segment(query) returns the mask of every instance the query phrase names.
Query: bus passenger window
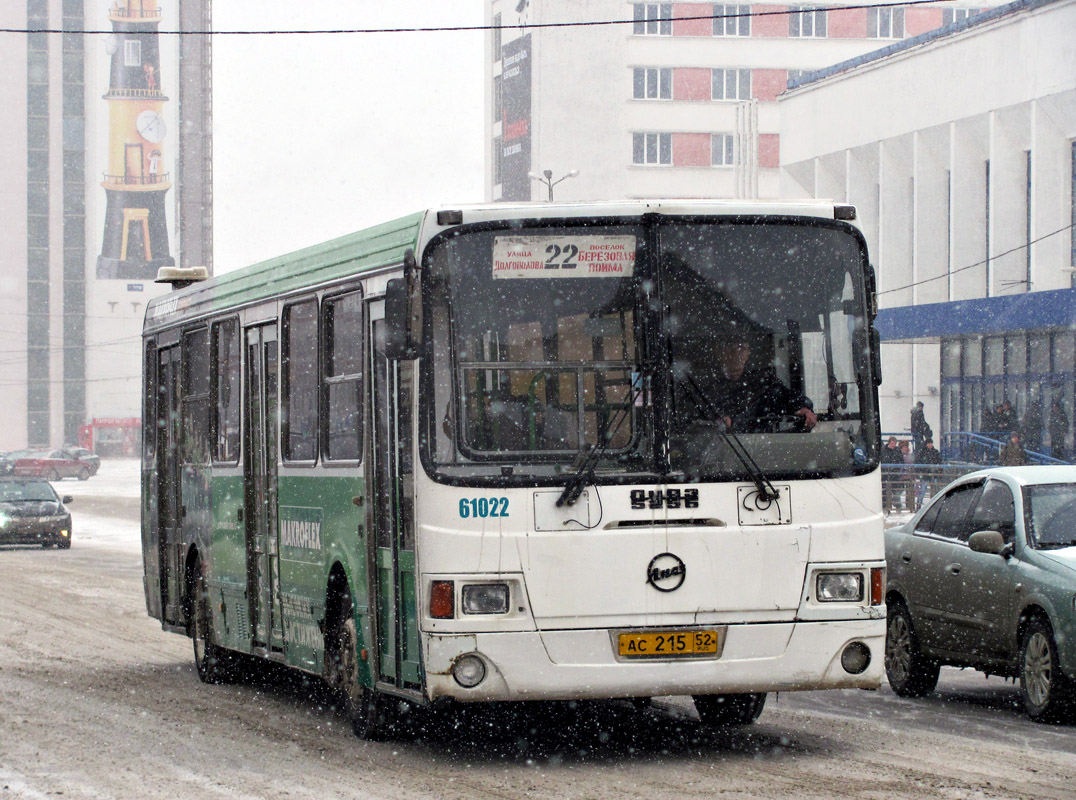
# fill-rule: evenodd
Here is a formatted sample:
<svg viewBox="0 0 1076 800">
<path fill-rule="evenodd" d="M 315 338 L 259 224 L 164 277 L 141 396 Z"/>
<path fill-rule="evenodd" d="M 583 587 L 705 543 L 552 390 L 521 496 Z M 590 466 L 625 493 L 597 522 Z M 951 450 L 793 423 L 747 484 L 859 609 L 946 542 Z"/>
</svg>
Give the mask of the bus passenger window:
<svg viewBox="0 0 1076 800">
<path fill-rule="evenodd" d="M 283 342 L 283 417 L 282 421 L 283 457 L 284 461 L 314 461 L 318 456 L 318 317 L 317 300 L 311 299 L 287 307 L 284 311 Z"/>
</svg>

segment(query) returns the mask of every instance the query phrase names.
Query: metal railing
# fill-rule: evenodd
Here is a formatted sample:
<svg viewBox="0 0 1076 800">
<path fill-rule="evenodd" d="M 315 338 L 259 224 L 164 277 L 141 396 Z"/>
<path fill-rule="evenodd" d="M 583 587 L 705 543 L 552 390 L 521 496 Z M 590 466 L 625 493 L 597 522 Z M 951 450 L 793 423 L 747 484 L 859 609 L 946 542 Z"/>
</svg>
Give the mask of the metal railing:
<svg viewBox="0 0 1076 800">
<path fill-rule="evenodd" d="M 883 513 L 915 512 L 953 480 L 981 468 L 979 464 L 882 464 L 882 489 Z"/>
<path fill-rule="evenodd" d="M 111 87 L 102 99 L 119 98 L 149 98 L 163 100 L 167 100 L 167 98 L 160 89 L 137 88 Z"/>
<path fill-rule="evenodd" d="M 150 10 L 130 7 L 126 8 L 122 7 L 117 4 L 110 8 L 108 11 L 109 18 L 126 19 L 161 19 L 163 12 L 159 9 L 154 9 Z"/>
<path fill-rule="evenodd" d="M 943 434 L 941 448 L 943 460 L 968 463 L 983 466 L 997 465 L 1001 449 L 1008 440 L 1010 432 L 1002 431 L 970 432 L 966 431 L 956 431 Z M 1071 463 L 1037 451 L 1025 449 L 1028 464 L 1048 464 L 1063 465 Z"/>
<path fill-rule="evenodd" d="M 169 173 L 165 173 L 146 175 L 112 175 L 104 173 L 104 181 L 111 184 L 128 185 L 153 185 L 167 183 L 169 179 Z"/>
</svg>

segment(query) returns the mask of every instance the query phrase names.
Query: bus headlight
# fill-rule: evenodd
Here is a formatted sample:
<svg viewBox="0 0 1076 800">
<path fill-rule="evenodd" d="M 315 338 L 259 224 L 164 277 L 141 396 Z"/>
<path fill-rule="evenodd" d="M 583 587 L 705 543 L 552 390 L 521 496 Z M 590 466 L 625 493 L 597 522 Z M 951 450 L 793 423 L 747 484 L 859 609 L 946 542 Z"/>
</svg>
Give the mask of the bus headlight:
<svg viewBox="0 0 1076 800">
<path fill-rule="evenodd" d="M 507 613 L 509 600 L 509 589 L 507 584 L 503 583 L 496 584 L 465 584 L 462 588 L 461 606 L 464 614 L 500 614 Z"/>
<path fill-rule="evenodd" d="M 815 596 L 818 602 L 858 602 L 863 600 L 863 576 L 859 573 L 841 573 L 831 572 L 818 574 L 816 578 Z"/>
<path fill-rule="evenodd" d="M 453 677 L 459 685 L 465 688 L 472 688 L 478 685 L 486 676 L 486 666 L 480 657 L 472 653 L 462 656 L 456 661 L 452 668 Z"/>
</svg>

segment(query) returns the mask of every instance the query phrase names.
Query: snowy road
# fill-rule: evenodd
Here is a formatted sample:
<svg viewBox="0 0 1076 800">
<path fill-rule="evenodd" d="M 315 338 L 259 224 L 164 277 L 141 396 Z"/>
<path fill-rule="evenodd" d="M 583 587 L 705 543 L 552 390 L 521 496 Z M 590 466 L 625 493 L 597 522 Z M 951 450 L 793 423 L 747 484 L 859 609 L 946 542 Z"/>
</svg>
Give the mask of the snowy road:
<svg viewBox="0 0 1076 800">
<path fill-rule="evenodd" d="M 370 743 L 358 741 L 318 688 L 275 670 L 230 686 L 202 686 L 193 672 L 188 639 L 164 632 L 145 614 L 139 541 L 137 462 L 106 460 L 99 475 L 84 483 L 61 481 L 58 492 L 73 495 L 74 537 L 71 551 L 0 547 L 0 798 L 307 798 L 530 797 L 553 798 L 848 798 L 1066 798 L 1076 797 L 1076 725 L 1039 726 L 1022 717 L 1013 685 L 947 669 L 936 694 L 919 701 L 899 700 L 885 687 L 879 692 L 854 691 L 772 696 L 759 722 L 747 729 L 713 733 L 699 726 L 689 703 L 665 697 L 645 711 L 617 702 L 414 717 L 393 742 Z"/>
</svg>

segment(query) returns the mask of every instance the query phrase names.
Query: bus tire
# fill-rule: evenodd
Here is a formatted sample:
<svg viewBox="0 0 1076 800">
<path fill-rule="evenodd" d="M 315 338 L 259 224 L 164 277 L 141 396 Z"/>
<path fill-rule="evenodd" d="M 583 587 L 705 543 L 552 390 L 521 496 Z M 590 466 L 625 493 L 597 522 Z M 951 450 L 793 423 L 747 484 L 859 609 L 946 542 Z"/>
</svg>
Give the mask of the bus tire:
<svg viewBox="0 0 1076 800">
<path fill-rule="evenodd" d="M 903 602 L 897 601 L 889 605 L 885 649 L 885 668 L 888 682 L 895 693 L 902 697 L 921 697 L 933 691 L 939 678 L 940 664 L 929 659 L 922 653 L 909 611 Z"/>
<path fill-rule="evenodd" d="M 220 684 L 228 682 L 231 672 L 231 665 L 227 651 L 213 643 L 211 616 L 204 578 L 201 573 L 201 564 L 195 564 L 195 575 L 191 589 L 190 626 L 196 670 L 200 681 L 209 684 Z"/>
<path fill-rule="evenodd" d="M 1019 657 L 1021 698 L 1026 712 L 1031 719 L 1037 722 L 1063 722 L 1072 711 L 1073 687 L 1061 672 L 1057 648 L 1050 625 L 1043 618 L 1034 618 L 1029 623 L 1022 638 Z"/>
<path fill-rule="evenodd" d="M 747 693 L 743 694 L 697 695 L 692 697 L 701 721 L 708 726 L 719 727 L 745 725 L 755 722 L 761 714 L 766 701 L 766 693 Z"/>
<path fill-rule="evenodd" d="M 331 643 L 330 685 L 335 689 L 355 735 L 361 739 L 374 741 L 386 738 L 390 729 L 387 698 L 375 690 L 362 686 L 359 677 L 357 650 L 358 637 L 350 596 L 345 594 L 341 601 L 343 612 L 338 617 Z"/>
</svg>

